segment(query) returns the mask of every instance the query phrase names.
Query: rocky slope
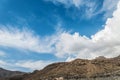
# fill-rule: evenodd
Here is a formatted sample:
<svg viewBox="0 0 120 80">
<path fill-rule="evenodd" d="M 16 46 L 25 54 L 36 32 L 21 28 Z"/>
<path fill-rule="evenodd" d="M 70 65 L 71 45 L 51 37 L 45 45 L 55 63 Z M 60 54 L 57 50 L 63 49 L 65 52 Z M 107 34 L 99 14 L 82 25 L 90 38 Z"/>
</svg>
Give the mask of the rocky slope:
<svg viewBox="0 0 120 80">
<path fill-rule="evenodd" d="M 11 80 L 120 80 L 120 56 L 113 58 L 109 58 L 99 57 L 95 59 L 91 60 L 81 59 L 77 59 L 70 62 L 64 62 L 54 63 L 47 66 L 43 69 L 39 71 L 37 71 L 37 70 L 32 73 L 23 75 L 24 76 L 18 76 L 8 79 Z"/>
<path fill-rule="evenodd" d="M 8 78 L 16 76 L 25 74 L 25 73 L 17 71 L 12 71 L 6 70 L 2 68 L 0 68 L 0 80 L 7 80 Z"/>
</svg>

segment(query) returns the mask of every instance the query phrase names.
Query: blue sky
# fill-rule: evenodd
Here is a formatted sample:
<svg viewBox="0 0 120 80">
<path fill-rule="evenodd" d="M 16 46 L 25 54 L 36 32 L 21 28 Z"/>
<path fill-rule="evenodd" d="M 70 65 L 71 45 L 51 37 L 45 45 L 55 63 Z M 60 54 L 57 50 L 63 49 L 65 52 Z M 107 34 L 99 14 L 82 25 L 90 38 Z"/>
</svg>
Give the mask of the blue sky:
<svg viewBox="0 0 120 80">
<path fill-rule="evenodd" d="M 119 3 L 118 5 L 119 0 L 85 0 L 87 1 L 81 0 L 28 0 L 1 0 L 0 3 L 0 67 L 2 67 L 6 69 L 14 70 L 27 71 L 27 72 L 32 71 L 36 69 L 41 69 L 45 66 L 51 63 L 55 62 L 64 61 L 68 61 L 72 60 L 76 58 L 84 58 L 91 59 L 100 56 L 113 57 L 119 55 L 120 50 L 119 49 L 119 45 L 120 41 L 118 40 L 119 38 L 119 21 L 120 16 L 118 15 L 120 10 L 119 9 Z"/>
</svg>

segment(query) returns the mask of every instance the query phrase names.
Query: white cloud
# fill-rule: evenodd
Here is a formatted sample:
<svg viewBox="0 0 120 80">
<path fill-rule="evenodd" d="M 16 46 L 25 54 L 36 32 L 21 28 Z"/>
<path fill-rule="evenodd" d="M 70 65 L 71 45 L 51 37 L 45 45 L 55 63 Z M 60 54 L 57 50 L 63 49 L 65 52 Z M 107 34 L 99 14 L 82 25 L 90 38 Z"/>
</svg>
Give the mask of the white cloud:
<svg viewBox="0 0 120 80">
<path fill-rule="evenodd" d="M 44 37 L 40 37 L 40 36 L 34 34 L 34 32 L 27 29 L 21 29 L 21 30 L 17 28 L 13 28 L 9 26 L 2 26 L 1 24 L 0 33 L 0 46 L 10 47 L 15 48 L 32 51 L 40 53 L 52 53 L 58 57 L 65 58 L 90 58 L 95 58 L 93 57 L 104 55 L 102 56 L 111 57 L 116 56 L 120 54 L 120 36 L 119 38 L 120 32 L 120 15 L 119 17 L 120 11 L 120 4 L 119 2 L 117 9 L 113 14 L 113 18 L 109 18 L 106 23 L 105 29 L 102 30 L 97 33 L 89 38 L 85 36 L 82 36 L 78 33 L 71 34 L 67 32 L 61 32 L 54 35 Z M 28 64 L 27 63 L 23 64 L 28 67 L 30 67 L 26 65 Z M 8 28 L 5 28 L 6 27 Z"/>
<path fill-rule="evenodd" d="M 9 47 L 16 48 L 22 50 L 31 51 L 41 53 L 53 53 L 53 55 L 55 55 L 59 58 L 64 58 L 67 60 L 65 61 L 70 61 L 76 58 L 85 58 L 89 59 L 94 58 L 98 56 L 113 57 L 119 55 L 120 55 L 120 0 L 108 0 L 104 0 L 103 5 L 100 11 L 96 12 L 94 12 L 96 9 L 96 3 L 82 0 L 50 0 L 53 1 L 55 4 L 60 3 L 64 4 L 66 7 L 75 6 L 76 8 L 80 8 L 83 4 L 84 5 L 89 8 L 86 11 L 87 18 L 100 13 L 104 11 L 105 11 L 106 14 L 104 16 L 109 19 L 107 19 L 106 24 L 104 29 L 91 36 L 91 38 L 89 38 L 85 36 L 81 36 L 79 33 L 75 32 L 74 34 L 70 34 L 69 32 L 61 32 L 63 31 L 58 32 L 54 35 L 43 37 L 41 37 L 37 35 L 32 31 L 28 29 L 25 28 L 23 29 L 14 28 L 8 25 L 7 26 L 1 25 L 0 26 L 0 47 Z M 0 67 L 7 68 L 5 69 L 17 70 L 21 68 L 26 68 L 32 70 L 41 69 L 47 65 L 53 62 L 54 61 L 46 61 L 40 60 L 36 61 L 32 60 L 21 61 L 13 62 L 15 63 L 8 61 L 0 60 Z M 2 51 L 0 51 L 0 57 L 6 55 L 6 53 Z M 112 18 L 108 18 L 111 15 L 114 10 L 115 10 L 115 11 Z M 116 11 L 116 4 L 118 3 L 117 9 Z M 60 24 L 57 26 L 61 26 Z"/>
<path fill-rule="evenodd" d="M 102 30 L 95 34 L 96 35 L 91 36 L 91 39 L 85 36 L 80 36 L 79 33 L 75 33 L 71 35 L 72 34 L 67 33 L 63 33 L 60 37 L 59 41 L 56 44 L 56 52 L 57 52 L 56 56 L 61 57 L 65 57 L 65 56 L 73 58 L 75 57 L 78 58 L 90 58 L 88 59 L 95 58 L 97 56 L 113 57 L 119 55 L 120 55 L 120 36 L 119 38 L 120 32 L 120 14 L 119 16 L 120 12 L 120 1 L 117 7 L 117 10 L 113 13 L 113 17 L 108 19 L 105 26 L 105 29 Z"/>
<path fill-rule="evenodd" d="M 6 69 L 14 71 L 19 71 L 17 70 L 22 71 L 24 71 L 29 72 L 27 71 L 41 70 L 42 69 L 49 64 L 53 63 L 55 61 L 49 61 L 39 60 L 33 61 L 35 60 L 26 60 L 14 61 L 10 61 L 0 60 L 0 67 Z M 23 70 L 26 69 L 28 70 Z"/>
<path fill-rule="evenodd" d="M 16 64 L 14 65 L 21 67 L 29 69 L 33 71 L 34 70 L 39 70 L 43 68 L 47 65 L 53 62 L 40 60 L 36 61 L 32 61 L 30 60 L 28 61 L 22 61 L 16 62 Z"/>
<path fill-rule="evenodd" d="M 119 0 L 104 0 L 103 5 L 100 11 L 98 12 L 103 12 L 104 10 L 105 13 L 104 18 L 106 18 L 111 17 L 113 12 L 116 8 L 116 4 L 117 5 Z"/>
<path fill-rule="evenodd" d="M 107 19 L 109 17 L 111 17 L 113 12 L 116 8 L 116 6 L 119 0 L 103 0 L 103 5 L 99 6 L 100 8 L 101 6 L 101 9 L 97 9 L 99 3 L 97 1 L 85 0 L 44 0 L 46 1 L 50 1 L 57 5 L 59 3 L 63 4 L 66 8 L 68 8 L 72 6 L 74 6 L 79 9 L 82 7 L 80 6 L 84 6 L 85 14 L 82 15 L 87 17 L 85 18 L 90 18 L 98 14 L 105 12 L 104 17 L 102 18 Z M 79 13 L 81 13 L 80 11 Z"/>
<path fill-rule="evenodd" d="M 0 68 L 8 69 L 8 70 L 12 70 L 15 71 L 15 65 L 13 63 L 11 63 L 4 60 L 0 60 Z M 14 67 L 14 69 L 12 69 Z M 12 68 L 11 67 L 12 67 Z"/>
<path fill-rule="evenodd" d="M 117 10 L 113 13 L 113 17 L 108 19 L 106 22 L 105 28 L 94 35 L 91 36 L 91 38 L 85 37 L 87 36 L 82 36 L 78 33 L 70 34 L 69 32 L 65 32 L 59 33 L 55 35 L 49 36 L 42 38 L 38 36 L 36 36 L 33 32 L 26 29 L 21 30 L 17 29 L 3 28 L 0 29 L 0 46 L 4 46 L 18 48 L 33 51 L 41 53 L 42 52 L 49 52 L 47 53 L 53 52 L 53 55 L 55 55 L 58 57 L 64 58 L 68 59 L 65 61 L 69 61 L 72 60 L 76 58 L 85 58 L 89 59 L 94 58 L 98 56 L 113 57 L 119 55 L 120 55 L 120 30 L 120 3 L 119 1 L 117 8 Z M 13 67 L 14 66 L 18 67 L 27 68 L 33 70 L 38 69 L 42 69 L 42 68 L 52 62 L 50 61 L 45 61 L 41 60 L 35 61 L 31 60 L 27 61 L 20 61 L 13 63 L 15 64 L 10 63 L 0 60 L 0 66 L 5 67 L 5 66 L 9 66 Z M 5 26 L 4 26 L 2 27 L 7 27 Z"/>
<path fill-rule="evenodd" d="M 0 60 L 0 68 L 9 69 L 8 66 L 10 67 L 10 63 L 9 63 L 4 60 Z M 12 63 L 12 65 L 13 65 L 13 64 Z"/>
<path fill-rule="evenodd" d="M 83 0 L 72 0 L 72 1 L 75 6 L 79 8 L 79 7 L 83 2 Z"/>
<path fill-rule="evenodd" d="M 27 29 L 21 29 L 21 30 L 17 28 L 13 28 L 10 26 L 5 26 L 1 25 L 0 28 L 1 26 L 0 31 L 0 46 L 9 47 L 16 48 L 24 50 L 27 50 L 40 53 L 48 53 L 52 52 L 52 49 L 54 48 L 51 47 L 54 42 L 56 39 L 54 36 L 56 35 L 45 37 L 41 37 L 34 34 L 34 32 Z"/>
<path fill-rule="evenodd" d="M 102 56 L 111 57 L 119 55 L 120 49 L 120 36 L 119 38 L 120 32 L 120 15 L 119 17 L 120 11 L 120 2 L 117 7 L 117 10 L 113 13 L 113 17 L 108 19 L 105 26 L 105 29 L 102 30 L 98 32 L 94 35 L 91 36 L 91 38 L 85 37 L 87 36 L 82 36 L 78 33 L 71 34 L 68 32 L 63 32 L 61 31 L 54 35 L 43 37 L 38 36 L 33 33 L 34 32 L 27 30 L 29 29 L 25 29 L 19 30 L 19 29 L 1 28 L 0 31 L 0 46 L 4 46 L 11 47 L 15 48 L 28 50 L 40 53 L 44 52 L 51 53 L 52 53 L 58 57 L 65 58 L 69 57 L 72 58 L 94 58 L 97 56 Z M 5 26 L 4 26 L 2 27 L 7 27 Z"/>
<path fill-rule="evenodd" d="M 64 4 L 66 6 L 64 7 L 69 7 L 74 6 L 78 8 L 82 6 L 83 4 L 84 6 L 87 2 L 92 3 L 88 0 L 89 1 L 79 0 L 44 0 L 46 1 L 50 1 L 57 5 L 59 3 Z"/>
<path fill-rule="evenodd" d="M 59 4 L 63 4 L 66 8 L 72 7 L 70 6 L 74 6 L 79 9 L 83 6 L 84 6 L 84 10 L 85 10 L 84 16 L 86 16 L 86 18 L 91 18 L 94 14 L 94 10 L 95 12 L 97 5 L 96 7 L 96 2 L 90 0 L 84 1 L 86 0 L 44 0 L 46 1 L 50 1 L 57 5 L 57 4 L 61 3 Z M 82 12 L 78 12 L 76 13 L 80 13 Z"/>
<path fill-rule="evenodd" d="M 46 1 L 50 1 L 57 5 L 59 3 L 61 3 L 65 5 L 66 7 L 71 6 L 71 1 L 73 0 L 44 0 Z"/>
</svg>

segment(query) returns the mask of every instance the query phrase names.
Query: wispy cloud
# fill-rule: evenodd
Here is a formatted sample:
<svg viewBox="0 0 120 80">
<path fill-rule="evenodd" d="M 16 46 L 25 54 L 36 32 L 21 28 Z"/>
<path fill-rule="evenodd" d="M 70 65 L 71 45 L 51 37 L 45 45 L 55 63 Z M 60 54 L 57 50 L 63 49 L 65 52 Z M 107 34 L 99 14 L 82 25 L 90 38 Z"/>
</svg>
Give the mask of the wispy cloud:
<svg viewBox="0 0 120 80">
<path fill-rule="evenodd" d="M 23 69 L 27 69 L 27 70 L 24 70 L 28 72 L 28 71 L 39 70 L 43 68 L 49 64 L 53 63 L 53 62 L 55 62 L 55 61 L 44 61 L 44 60 L 20 60 L 20 61 L 3 61 L 3 60 L 0 60 L 0 67 L 2 67 L 9 70 L 16 71 L 16 70 L 23 71 Z M 28 71 L 27 70 L 28 70 Z"/>
<path fill-rule="evenodd" d="M 83 5 L 84 5 L 86 1 L 82 0 L 44 0 L 46 1 L 50 1 L 57 5 L 58 4 L 60 3 L 65 5 L 66 8 L 73 6 L 77 7 L 78 8 Z"/>
<path fill-rule="evenodd" d="M 30 30 L 25 28 L 23 29 L 14 28 L 9 26 L 0 26 L 1 27 L 0 30 L 0 46 L 9 47 L 20 49 L 27 50 L 40 53 L 48 53 L 52 52 L 52 47 L 51 47 L 54 42 L 54 40 L 57 40 L 54 38 L 54 34 L 53 36 L 43 37 L 38 36 L 34 34 L 34 32 Z"/>
<path fill-rule="evenodd" d="M 103 0 L 103 4 L 100 6 L 98 6 L 99 3 L 98 2 L 93 0 L 94 1 L 90 0 L 44 0 L 46 1 L 50 1 L 54 3 L 55 5 L 62 4 L 67 8 L 74 6 L 79 9 L 81 9 L 81 7 L 84 8 L 81 6 L 84 6 L 85 14 L 82 15 L 85 16 L 87 18 L 91 18 L 96 15 L 104 12 L 105 13 L 103 18 L 106 19 L 109 17 L 111 17 L 113 12 L 116 8 L 116 6 L 119 0 Z M 97 8 L 100 7 L 100 9 Z M 112 2 L 112 6 L 111 4 Z"/>
<path fill-rule="evenodd" d="M 50 61 L 46 61 L 40 60 L 36 61 L 28 60 L 29 61 L 25 60 L 27 61 L 20 61 L 15 63 L 15 65 L 21 67 L 30 69 L 30 71 L 37 70 L 39 70 L 43 68 L 49 64 L 54 62 Z"/>
<path fill-rule="evenodd" d="M 111 17 L 114 10 L 116 10 L 116 7 L 119 1 L 120 0 L 104 0 L 103 5 L 101 9 L 98 13 L 105 12 L 104 17 L 102 18 L 107 19 L 109 17 Z M 112 6 L 111 4 L 112 2 Z"/>
<path fill-rule="evenodd" d="M 73 7 L 73 6 L 77 8 L 77 9 L 81 9 L 82 6 L 82 9 L 84 5 L 84 9 L 85 11 L 84 16 L 86 16 L 86 18 L 91 18 L 94 14 L 95 9 L 96 11 L 97 6 L 95 1 L 87 0 L 88 1 L 82 0 L 44 0 L 46 1 L 50 1 L 54 3 L 55 5 L 59 4 L 63 4 L 66 8 Z M 82 12 L 78 12 L 79 14 Z"/>
</svg>

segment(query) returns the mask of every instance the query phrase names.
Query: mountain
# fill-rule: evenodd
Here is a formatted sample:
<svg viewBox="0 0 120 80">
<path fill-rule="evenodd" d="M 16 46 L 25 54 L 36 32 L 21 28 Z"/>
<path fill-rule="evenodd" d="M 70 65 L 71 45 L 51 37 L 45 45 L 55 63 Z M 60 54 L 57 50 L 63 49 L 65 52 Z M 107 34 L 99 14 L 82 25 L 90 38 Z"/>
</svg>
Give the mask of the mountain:
<svg viewBox="0 0 120 80">
<path fill-rule="evenodd" d="M 8 78 L 16 76 L 26 74 L 24 72 L 14 71 L 6 70 L 2 68 L 0 68 L 0 80 L 6 80 Z"/>
<path fill-rule="evenodd" d="M 28 74 L 24 74 L 23 76 L 19 76 L 13 77 L 9 80 L 120 80 L 120 56 L 113 58 L 107 58 L 100 56 L 95 59 L 91 60 L 83 59 L 76 59 L 70 62 L 64 62 L 54 63 L 47 66 L 43 69 L 41 70 L 37 70 L 32 73 Z"/>
</svg>

